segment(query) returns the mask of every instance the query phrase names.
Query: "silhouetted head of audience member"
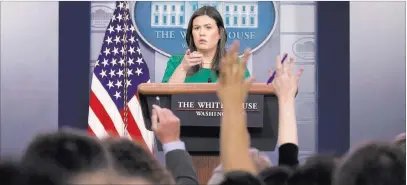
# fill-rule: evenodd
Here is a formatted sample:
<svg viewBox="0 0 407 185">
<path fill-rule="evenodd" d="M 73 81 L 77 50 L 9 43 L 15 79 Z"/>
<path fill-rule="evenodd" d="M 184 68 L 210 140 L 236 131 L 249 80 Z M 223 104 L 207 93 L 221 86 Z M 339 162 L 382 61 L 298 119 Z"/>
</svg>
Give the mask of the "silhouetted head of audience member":
<svg viewBox="0 0 407 185">
<path fill-rule="evenodd" d="M 333 156 L 320 156 L 316 155 L 318 156 L 313 156 L 307 159 L 305 163 L 297 168 L 293 174 L 288 181 L 288 185 L 331 185 L 332 178 L 333 174 L 336 164 L 337 159 Z"/>
<path fill-rule="evenodd" d="M 340 165 L 336 171 L 333 180 L 333 185 L 404 185 L 406 181 L 406 157 L 404 152 L 399 147 L 389 143 L 370 143 L 372 144 L 367 144 L 349 153 L 350 155 L 343 158 Z"/>
<path fill-rule="evenodd" d="M 264 181 L 261 180 L 258 176 L 254 176 L 254 175 L 248 172 L 244 171 L 233 171 L 225 173 L 225 178 L 221 181 L 220 185 L 265 185 Z"/>
<path fill-rule="evenodd" d="M 133 141 L 126 139 L 120 139 L 111 138 L 103 140 L 108 152 L 112 155 L 113 168 L 118 174 L 122 179 L 119 181 L 124 182 L 134 182 L 131 184 L 142 184 L 141 181 L 149 182 L 153 184 L 176 184 L 172 176 L 156 159 L 150 152 L 144 149 L 141 145 L 137 144 Z"/>
<path fill-rule="evenodd" d="M 403 134 L 399 134 L 396 138 L 394 142 L 397 146 L 399 146 L 405 153 L 406 149 L 406 133 L 401 133 Z"/>
<path fill-rule="evenodd" d="M 56 179 L 52 178 L 51 174 L 41 173 L 31 170 L 23 168 L 19 165 L 14 163 L 6 162 L 1 162 L 0 164 L 0 168 L 1 184 L 10 185 L 61 185 Z"/>
<path fill-rule="evenodd" d="M 265 169 L 258 174 L 259 178 L 267 185 L 286 185 L 288 179 L 290 178 L 294 171 L 293 170 L 293 169 L 286 166 L 276 166 L 274 167 L 270 167 Z"/>
<path fill-rule="evenodd" d="M 28 168 L 38 171 L 47 171 L 47 173 L 53 173 L 53 176 L 60 178 L 63 181 L 68 181 L 73 178 L 82 174 L 90 174 L 102 171 L 108 168 L 108 158 L 106 150 L 98 140 L 89 136 L 84 133 L 83 134 L 72 130 L 62 130 L 64 131 L 37 135 L 29 145 L 24 154 L 21 160 L 21 164 Z"/>
</svg>

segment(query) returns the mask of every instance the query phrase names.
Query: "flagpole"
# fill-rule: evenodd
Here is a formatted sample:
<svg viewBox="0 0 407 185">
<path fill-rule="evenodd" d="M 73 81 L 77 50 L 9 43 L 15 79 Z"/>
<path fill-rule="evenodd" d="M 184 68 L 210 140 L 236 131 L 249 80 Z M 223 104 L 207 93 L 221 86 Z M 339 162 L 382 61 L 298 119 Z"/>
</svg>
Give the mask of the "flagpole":
<svg viewBox="0 0 407 185">
<path fill-rule="evenodd" d="M 124 89 L 123 93 L 124 99 L 123 97 L 124 104 L 123 102 L 124 110 L 123 120 L 124 126 L 123 135 L 127 136 L 128 120 L 128 95 L 127 91 L 128 75 L 128 60 L 127 51 L 128 53 L 127 44 L 127 37 L 128 23 L 127 25 L 128 19 L 126 20 L 127 9 L 128 7 L 128 2 L 126 1 L 124 1 L 124 5 L 123 7 L 124 11 L 123 15 L 124 27 L 123 43 L 124 51 L 124 78 L 123 89 Z"/>
</svg>

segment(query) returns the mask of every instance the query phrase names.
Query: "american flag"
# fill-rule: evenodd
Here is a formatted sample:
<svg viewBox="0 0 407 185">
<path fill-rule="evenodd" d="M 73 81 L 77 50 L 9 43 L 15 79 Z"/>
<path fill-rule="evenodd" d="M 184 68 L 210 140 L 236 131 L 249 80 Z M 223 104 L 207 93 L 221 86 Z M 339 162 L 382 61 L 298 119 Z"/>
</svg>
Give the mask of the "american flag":
<svg viewBox="0 0 407 185">
<path fill-rule="evenodd" d="M 154 138 L 153 133 L 145 128 L 141 110 L 137 95 L 137 86 L 142 83 L 148 83 L 150 80 L 148 67 L 142 56 L 138 41 L 135 28 L 132 22 L 129 10 L 129 4 L 125 2 L 116 2 L 116 8 L 105 33 L 103 44 L 94 68 L 91 87 L 90 98 L 88 122 L 88 132 L 96 137 L 101 138 L 112 136 L 127 137 L 140 143 L 153 152 Z"/>
</svg>

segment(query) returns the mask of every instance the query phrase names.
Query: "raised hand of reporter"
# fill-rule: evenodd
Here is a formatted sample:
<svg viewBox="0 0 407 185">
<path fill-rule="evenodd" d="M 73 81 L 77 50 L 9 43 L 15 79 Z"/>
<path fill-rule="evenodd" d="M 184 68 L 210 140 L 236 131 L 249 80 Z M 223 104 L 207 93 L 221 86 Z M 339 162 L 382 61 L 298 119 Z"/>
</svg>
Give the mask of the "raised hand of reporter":
<svg viewBox="0 0 407 185">
<path fill-rule="evenodd" d="M 274 88 L 275 93 L 279 99 L 292 98 L 294 98 L 298 90 L 298 82 L 303 70 L 301 67 L 297 72 L 294 73 L 294 63 L 295 59 L 292 57 L 290 57 L 289 62 L 281 63 L 281 57 L 277 55 L 276 62 L 276 75 L 273 81 L 270 85 Z M 270 68 L 269 72 L 272 74 L 272 70 Z"/>
<path fill-rule="evenodd" d="M 248 60 L 250 49 L 247 49 L 245 52 L 240 62 L 238 56 L 239 47 L 239 43 L 240 42 L 236 41 L 232 44 L 231 48 L 227 54 L 222 58 L 220 68 L 220 74 L 218 82 L 218 88 L 217 93 L 220 100 L 226 107 L 230 103 L 234 102 L 234 104 L 238 103 L 239 104 L 243 103 L 246 99 L 248 90 L 251 86 L 254 80 L 253 76 L 245 80 L 245 75 L 246 65 Z"/>
<path fill-rule="evenodd" d="M 162 144 L 165 144 L 177 141 L 180 141 L 180 119 L 176 116 L 175 116 L 171 110 L 164 108 L 162 108 L 156 105 L 153 105 L 152 116 L 152 129 L 154 133 L 159 140 Z"/>
<path fill-rule="evenodd" d="M 245 111 L 242 105 L 245 101 L 247 96 L 248 90 L 253 82 L 254 78 L 245 79 L 245 68 L 248 58 L 249 50 L 246 50 L 240 62 L 238 56 L 239 44 L 236 40 L 232 45 L 230 50 L 222 59 L 221 61 L 219 78 L 217 83 L 218 85 L 217 94 L 219 99 L 223 105 L 223 115 L 221 121 L 220 148 L 221 154 L 221 162 L 223 165 L 223 170 L 225 173 L 235 171 L 241 171 L 248 172 L 252 174 L 256 174 L 253 162 L 250 157 L 249 153 L 250 137 L 247 128 L 247 123 Z"/>
</svg>

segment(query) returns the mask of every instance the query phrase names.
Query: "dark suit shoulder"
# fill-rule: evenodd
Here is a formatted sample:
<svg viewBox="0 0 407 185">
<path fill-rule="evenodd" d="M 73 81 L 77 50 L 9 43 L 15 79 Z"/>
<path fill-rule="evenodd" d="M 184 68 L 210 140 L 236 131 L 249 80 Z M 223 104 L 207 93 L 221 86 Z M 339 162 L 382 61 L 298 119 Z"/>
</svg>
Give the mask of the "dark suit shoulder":
<svg viewBox="0 0 407 185">
<path fill-rule="evenodd" d="M 198 183 L 196 171 L 193 166 L 191 157 L 187 151 L 178 149 L 179 150 L 174 150 L 167 153 L 166 153 L 165 157 L 166 163 L 166 167 L 170 170 L 174 177 L 178 185 L 200 184 Z"/>
</svg>

